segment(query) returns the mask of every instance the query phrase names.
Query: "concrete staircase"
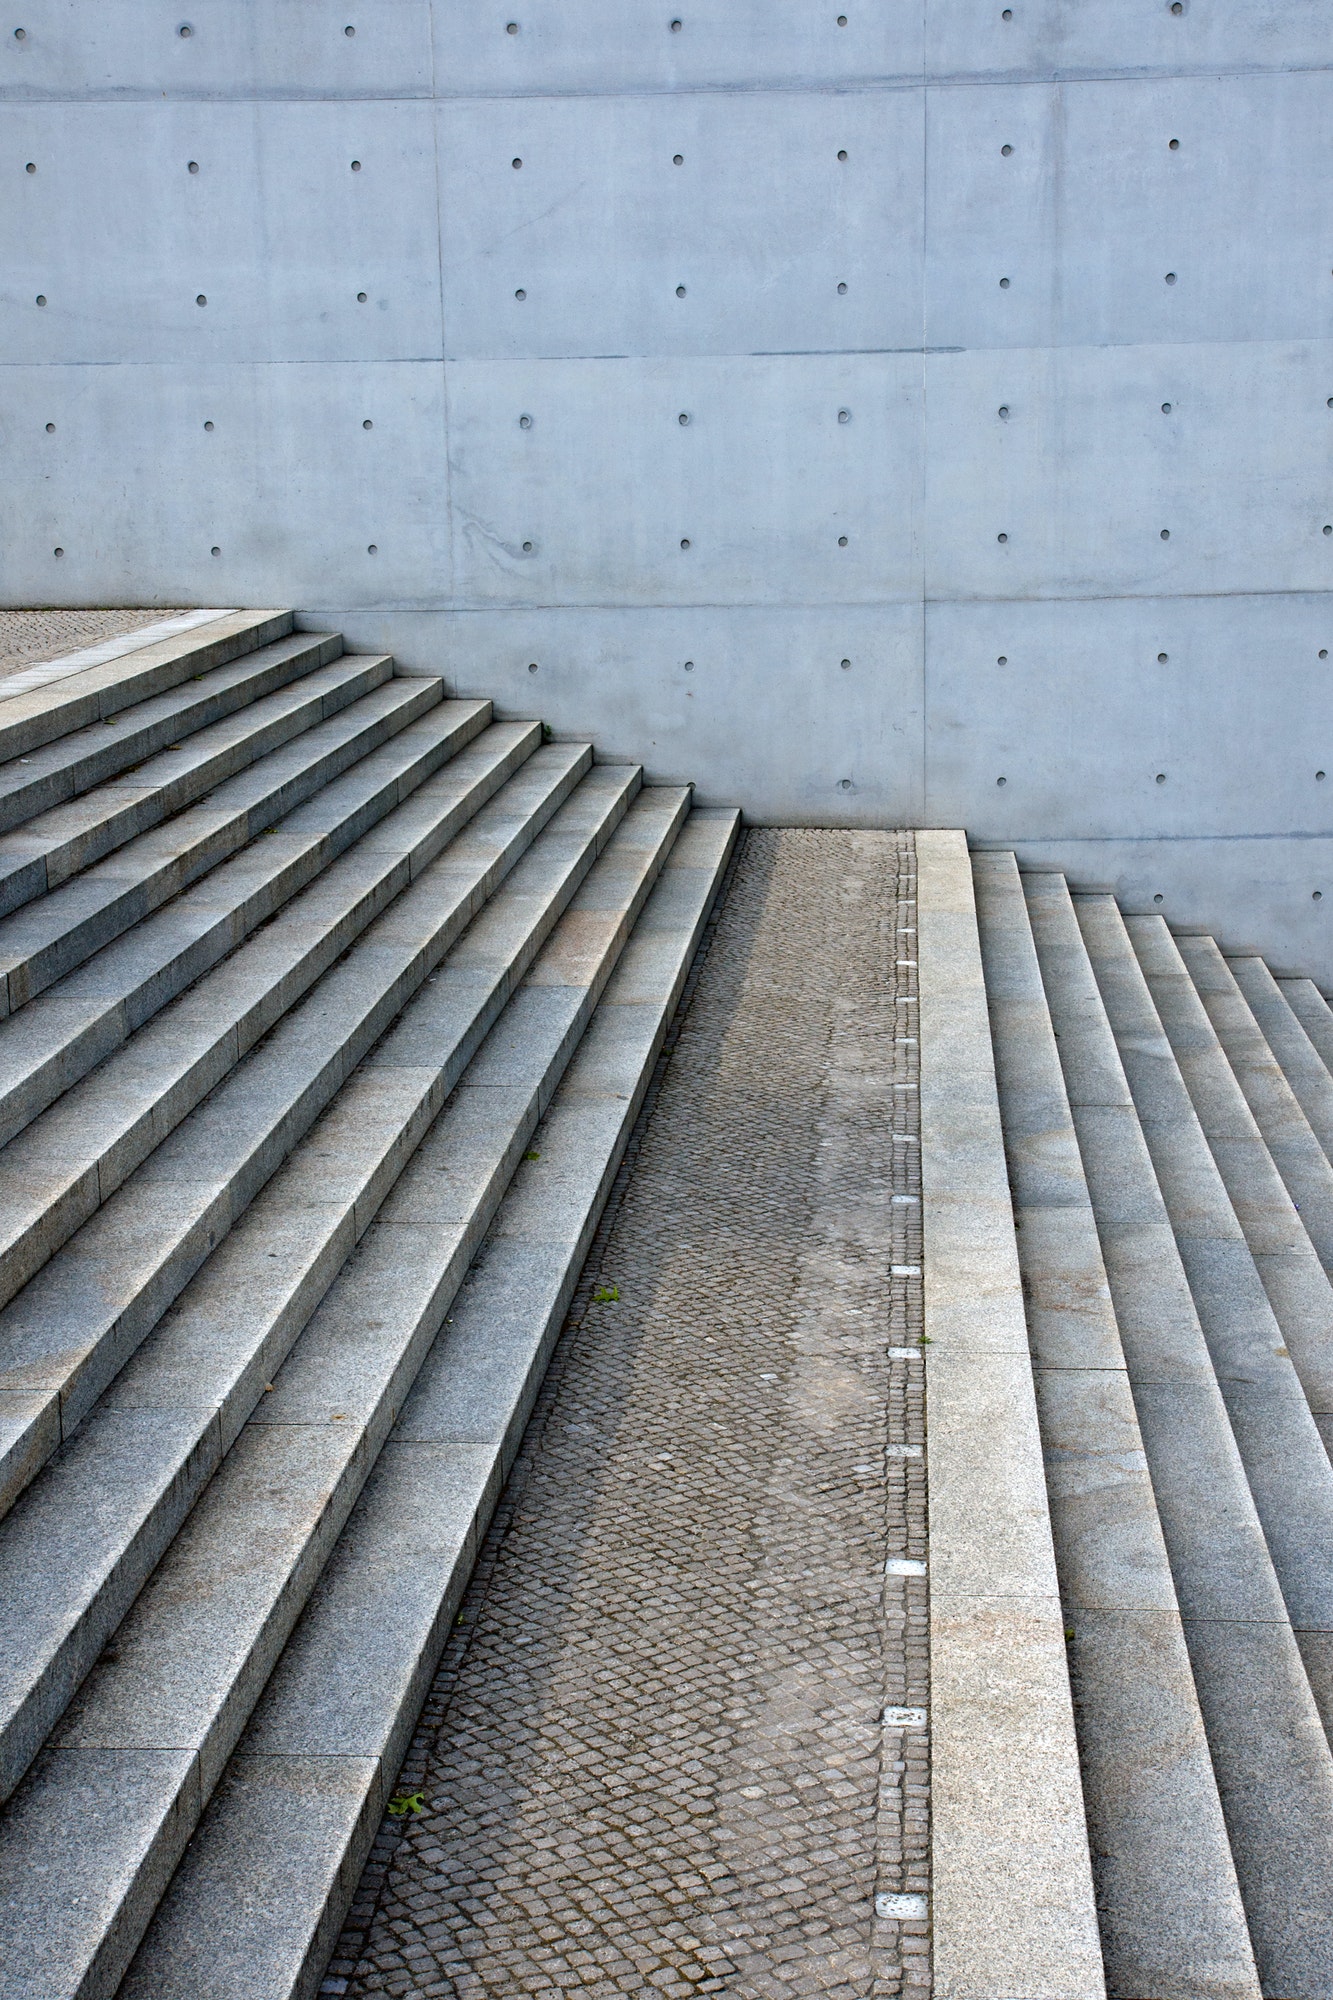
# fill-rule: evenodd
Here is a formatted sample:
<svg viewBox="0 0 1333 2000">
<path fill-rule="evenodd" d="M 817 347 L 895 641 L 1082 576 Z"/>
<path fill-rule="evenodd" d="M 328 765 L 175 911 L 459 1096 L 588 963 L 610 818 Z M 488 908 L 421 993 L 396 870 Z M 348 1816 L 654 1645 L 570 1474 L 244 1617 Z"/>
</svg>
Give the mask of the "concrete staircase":
<svg viewBox="0 0 1333 2000">
<path fill-rule="evenodd" d="M 594 764 L 590 744 L 544 742 L 539 722 L 495 722 L 488 702 L 460 700 L 275 612 L 239 614 L 0 702 L 0 1992 L 4 2000 L 310 1993 L 319 1981 L 503 1481 L 736 837 L 736 814 L 692 810 L 688 788 L 644 787 L 638 768 Z"/>
<path fill-rule="evenodd" d="M 1210 937 L 1173 934 L 1160 916 L 1123 915 L 1110 895 L 1073 893 L 1059 874 L 1021 874 L 1012 853 L 978 852 L 971 859 L 1004 1146 L 1012 1200 L 1105 1976 L 1110 1995 L 1202 2000 L 1333 1995 L 1333 1466 L 1333 1014 L 1308 981 L 1275 978 L 1257 957 L 1228 958 Z"/>
</svg>

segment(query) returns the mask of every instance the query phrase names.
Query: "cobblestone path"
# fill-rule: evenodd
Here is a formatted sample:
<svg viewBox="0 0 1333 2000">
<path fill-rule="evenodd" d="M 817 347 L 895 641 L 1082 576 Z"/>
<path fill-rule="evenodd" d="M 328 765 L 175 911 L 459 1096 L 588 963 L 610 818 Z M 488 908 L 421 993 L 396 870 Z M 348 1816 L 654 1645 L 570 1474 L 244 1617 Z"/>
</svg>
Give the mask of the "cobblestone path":
<svg viewBox="0 0 1333 2000">
<path fill-rule="evenodd" d="M 913 846 L 909 834 L 758 830 L 748 833 L 673 1051 L 666 1062 L 478 1569 L 399 1786 L 425 1808 L 382 1832 L 323 1990 L 347 1994 L 546 1995 L 925 1996 L 929 1926 L 914 1910 L 928 1888 L 927 1695 L 925 1540 Z"/>
<path fill-rule="evenodd" d="M 180 613 L 179 609 L 69 609 L 0 609 L 0 679 L 24 668 L 93 646 L 108 638 L 121 636 Z"/>
</svg>

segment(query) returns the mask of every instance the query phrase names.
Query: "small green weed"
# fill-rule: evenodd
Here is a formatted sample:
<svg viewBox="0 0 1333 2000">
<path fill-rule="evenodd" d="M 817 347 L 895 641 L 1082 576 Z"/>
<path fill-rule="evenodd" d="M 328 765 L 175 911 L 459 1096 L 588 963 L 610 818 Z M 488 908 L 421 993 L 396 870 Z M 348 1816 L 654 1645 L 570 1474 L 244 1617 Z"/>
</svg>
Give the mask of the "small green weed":
<svg viewBox="0 0 1333 2000">
<path fill-rule="evenodd" d="M 400 1795 L 389 1800 L 388 1813 L 394 1817 L 419 1816 L 426 1811 L 421 1791 L 408 1795 Z"/>
<path fill-rule="evenodd" d="M 593 1295 L 594 1303 L 605 1303 L 618 1302 L 620 1295 L 617 1285 L 611 1284 L 602 1286 L 596 1289 Z"/>
</svg>

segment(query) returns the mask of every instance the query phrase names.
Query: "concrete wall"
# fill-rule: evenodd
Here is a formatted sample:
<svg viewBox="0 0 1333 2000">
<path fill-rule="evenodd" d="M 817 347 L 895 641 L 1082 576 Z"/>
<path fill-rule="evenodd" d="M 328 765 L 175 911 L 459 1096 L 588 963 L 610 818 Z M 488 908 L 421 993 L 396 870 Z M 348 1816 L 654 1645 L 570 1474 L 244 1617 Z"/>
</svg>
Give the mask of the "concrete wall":
<svg viewBox="0 0 1333 2000">
<path fill-rule="evenodd" d="M 1333 37 L 1325 0 L 1013 0 L 813 0 L 14 0 L 0 35 L 1 590 L 7 603 L 288 603 L 500 701 L 774 821 L 956 824 L 1333 981 L 1333 776 L 1333 533 Z"/>
</svg>

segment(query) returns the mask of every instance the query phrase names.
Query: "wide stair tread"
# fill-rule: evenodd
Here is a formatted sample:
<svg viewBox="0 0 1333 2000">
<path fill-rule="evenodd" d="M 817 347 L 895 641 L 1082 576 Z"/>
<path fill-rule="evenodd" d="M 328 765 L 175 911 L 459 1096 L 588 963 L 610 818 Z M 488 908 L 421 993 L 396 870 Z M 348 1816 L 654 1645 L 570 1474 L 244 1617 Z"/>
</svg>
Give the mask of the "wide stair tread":
<svg viewBox="0 0 1333 2000">
<path fill-rule="evenodd" d="M 42 898 L 0 920 L 0 1012 L 12 1014 L 44 988 L 254 838 L 343 771 L 442 700 L 439 681 L 391 679 L 331 717 L 217 786 L 205 799 L 145 833 Z"/>
<path fill-rule="evenodd" d="M 538 750 L 453 843 L 400 894 L 317 985 L 173 1132 L 0 1313 L 0 1360 L 11 1413 L 0 1471 L 12 1495 L 79 1419 L 420 984 L 579 783 L 591 762 L 588 746 L 561 744 Z M 594 813 L 603 794 L 615 803 L 632 780 L 602 766 L 580 811 Z"/>
<path fill-rule="evenodd" d="M 132 769 L 92 787 L 74 799 L 41 812 L 0 837 L 0 917 L 53 890 L 135 838 L 205 797 L 215 787 L 392 678 L 390 656 L 344 656 L 333 664 L 310 668 L 300 679 L 146 758 Z"/>
<path fill-rule="evenodd" d="M 356 1072 L 251 1206 L 236 1238 L 222 1245 L 57 1459 L 0 1531 L 0 1602 L 14 1607 L 0 1644 L 0 1796 L 12 1788 L 241 1423 L 456 1082 L 483 1034 L 620 821 L 638 781 L 634 771 L 601 766 L 518 865 L 373 1055 Z M 655 792 L 620 832 L 620 869 L 665 812 L 672 825 L 684 806 Z M 44 1586 L 37 1616 L 28 1605 L 64 1522 L 63 1588 Z M 99 1518 L 100 1542 L 86 1530 L 86 1497 L 100 1493 L 120 1496 Z M 598 881 L 615 881 L 616 867 L 609 860 Z"/>
<path fill-rule="evenodd" d="M 270 921 L 320 876 L 331 908 L 341 884 L 361 870 L 369 902 L 352 897 L 339 936 L 339 951 L 356 933 L 362 908 L 373 912 L 450 838 L 466 800 L 482 803 L 540 740 L 537 724 L 495 724 L 473 752 L 466 748 L 489 721 L 490 703 L 446 701 L 324 787 L 252 843 L 0 1024 L 0 1144 L 6 1143 L 137 1029 L 256 930 Z M 395 828 L 368 842 L 364 837 L 390 814 Z M 362 842 L 362 857 L 340 863 L 338 857 Z M 413 825 L 417 830 L 394 851 L 396 833 Z M 310 961 L 322 971 L 332 959 L 316 952 Z M 372 851 L 380 855 L 378 870 L 364 866 Z M 405 802 L 419 790 L 412 813 Z"/>
<path fill-rule="evenodd" d="M 125 1961 L 374 1461 L 554 1085 L 581 1033 L 689 807 L 686 791 L 641 792 L 627 814 L 587 815 L 580 836 L 585 854 L 604 845 L 598 827 L 617 826 L 583 886 L 554 932 L 535 912 L 550 905 L 553 880 L 522 866 L 474 925 L 434 985 L 419 995 L 344 1094 L 337 1150 L 342 1157 L 354 1131 L 379 1121 L 373 1146 L 362 1143 L 358 1191 L 345 1187 L 344 1200 L 371 1213 L 477 1044 L 459 1033 L 459 1013 L 473 1013 L 477 986 L 530 961 L 513 953 L 517 928 L 550 940 L 352 1258 L 318 1306 L 272 1386 L 257 1408 L 116 1637 L 120 1657 L 95 1672 L 5 1817 L 0 1843 L 17 1856 L 33 1801 L 53 1784 L 80 1792 L 79 1833 L 44 1881 L 29 1876 L 2 1919 L 26 1980 L 56 1980 L 50 1991 L 105 1990 Z M 189 1299 L 158 1336 L 159 1381 L 182 1382 L 182 1357 L 164 1353 L 173 1340 L 190 1350 Z M 97 1909 L 71 1903 L 70 1881 L 98 1880 Z M 613 772 L 601 766 L 566 810 L 600 784 L 608 804 L 615 796 Z M 263 1227 L 250 1237 L 251 1259 L 262 1260 Z M 250 1331 L 261 1348 L 268 1333 L 263 1318 Z M 551 826 L 552 848 L 563 844 L 559 817 Z M 121 1803 L 112 1828 L 111 1792 Z"/>
<path fill-rule="evenodd" d="M 483 1257 L 456 1297 L 369 1479 L 121 1989 L 129 2000 L 236 2000 L 255 1991 L 278 1997 L 314 1991 L 386 1807 L 480 1542 L 508 1472 L 737 833 L 735 813 L 695 811 L 686 823 L 540 1126 L 490 1229 Z M 539 1057 L 526 1029 L 506 1041 L 494 1083 L 478 1081 L 478 1093 L 524 1091 L 531 1107 Z M 450 1153 L 427 1145 L 400 1185 L 405 1214 L 430 1215 L 432 1167 L 449 1167 Z M 498 1116 L 478 1106 L 469 1124 L 487 1126 Z M 416 1174 L 421 1207 L 409 1207 L 409 1176 Z M 259 1878 L 267 1893 L 257 1900 L 242 1886 Z M 420 1299 L 430 1283 L 429 1261 L 416 1280 Z"/>
<path fill-rule="evenodd" d="M 6 832 L 120 774 L 337 658 L 344 648 L 339 634 L 294 633 L 217 667 L 193 675 L 185 683 L 69 733 L 0 765 L 0 832 Z"/>
<path fill-rule="evenodd" d="M 1258 1980 L 1123 1351 L 1017 866 L 1011 854 L 980 853 L 973 868 L 1002 1121 L 1026 1304 L 1062 1608 L 1065 1615 L 1089 1836 L 1109 1993 L 1173 2000 L 1258 2000 Z"/>
</svg>

